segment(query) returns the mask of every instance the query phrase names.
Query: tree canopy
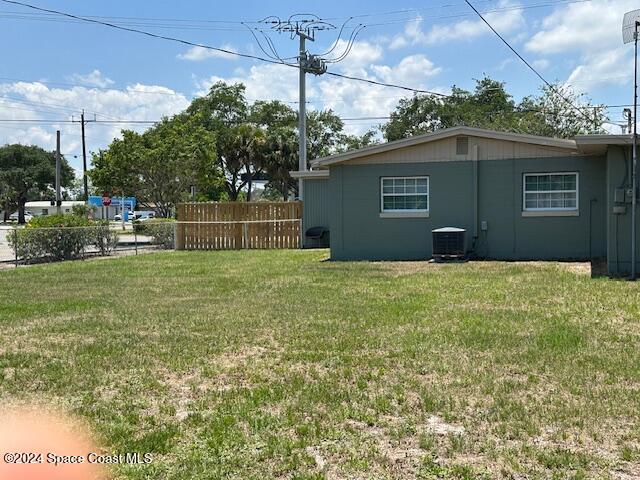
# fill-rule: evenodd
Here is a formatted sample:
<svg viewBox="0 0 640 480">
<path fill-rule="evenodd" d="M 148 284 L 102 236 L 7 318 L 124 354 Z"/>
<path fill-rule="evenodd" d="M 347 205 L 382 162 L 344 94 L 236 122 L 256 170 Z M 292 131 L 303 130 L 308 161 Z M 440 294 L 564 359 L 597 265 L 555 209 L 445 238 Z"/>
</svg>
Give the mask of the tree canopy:
<svg viewBox="0 0 640 480">
<path fill-rule="evenodd" d="M 245 99 L 245 85 L 219 82 L 211 87 L 207 95 L 194 99 L 185 111 L 160 123 L 142 134 L 124 130 L 121 139 L 114 140 L 107 149 L 94 156 L 91 180 L 96 188 L 117 194 L 134 195 L 144 203 L 154 203 L 161 214 L 168 214 L 176 203 L 186 198 L 191 186 L 195 186 L 200 200 L 251 200 L 252 185 L 256 178 L 267 178 L 267 192 L 285 200 L 291 192 L 297 192 L 297 183 L 291 179 L 289 172 L 298 168 L 297 111 L 280 101 L 258 101 L 251 103 Z M 362 137 L 345 135 L 343 121 L 334 113 L 329 110 L 309 112 L 307 121 L 308 129 L 308 158 L 311 159 L 342 151 L 354 145 L 368 144 L 374 140 L 372 133 Z"/>
<path fill-rule="evenodd" d="M 164 120 L 154 127 L 141 134 L 128 130 L 123 130 L 121 139 L 115 139 L 106 151 L 101 151 L 93 156 L 93 169 L 89 172 L 93 183 L 99 190 L 109 191 L 115 195 L 136 196 L 140 203 L 147 206 L 152 203 L 160 216 L 169 216 L 178 202 L 186 200 L 193 186 L 200 191 L 215 199 L 220 196 L 222 185 L 222 174 L 216 163 L 215 135 L 203 127 L 196 116 L 181 115 Z"/>
<path fill-rule="evenodd" d="M 288 173 L 298 168 L 298 115 L 295 109 L 281 101 L 247 101 L 244 85 L 219 82 L 213 85 L 205 96 L 194 99 L 184 112 L 164 120 L 144 133 L 124 131 L 121 139 L 115 139 L 107 149 L 94 156 L 91 179 L 96 189 L 137 196 L 144 204 L 154 203 L 160 214 L 168 215 L 176 203 L 189 198 L 191 187 L 195 187 L 198 200 L 251 200 L 253 183 L 267 179 L 265 196 L 286 199 L 297 192 L 298 184 Z M 600 132 L 605 119 L 602 108 L 560 86 L 546 87 L 536 96 L 528 96 L 517 103 L 501 82 L 485 77 L 477 81 L 472 92 L 453 86 L 451 94 L 446 96 L 418 95 L 400 100 L 387 123 L 379 127 L 385 140 L 394 140 L 454 126 L 463 125 L 505 131 L 567 138 L 580 133 Z M 366 146 L 379 141 L 375 129 L 359 136 L 346 134 L 343 120 L 331 110 L 312 110 L 307 113 L 308 160 Z M 568 102 L 581 105 L 580 111 L 576 111 Z"/>
<path fill-rule="evenodd" d="M 470 92 L 454 86 L 450 96 L 418 95 L 400 100 L 389 121 L 380 127 L 386 140 L 390 141 L 461 125 L 510 132 L 563 138 L 567 138 L 583 133 L 601 133 L 605 117 L 601 106 L 593 105 L 585 98 L 560 85 L 545 86 L 539 96 L 527 96 L 518 104 L 506 90 L 504 83 L 485 77 L 476 82 L 474 91 Z M 578 111 L 571 104 L 580 106 Z"/>
<path fill-rule="evenodd" d="M 18 144 L 0 146 L 0 198 L 2 202 L 5 215 L 9 215 L 11 211 L 17 207 L 18 211 L 18 223 L 24 223 L 25 203 L 30 200 L 48 199 L 55 200 L 55 187 L 56 165 L 55 152 L 49 152 L 37 146 L 30 146 Z M 68 187 L 73 184 L 74 172 L 64 157 L 61 157 L 61 174 L 60 181 L 61 187 Z"/>
</svg>

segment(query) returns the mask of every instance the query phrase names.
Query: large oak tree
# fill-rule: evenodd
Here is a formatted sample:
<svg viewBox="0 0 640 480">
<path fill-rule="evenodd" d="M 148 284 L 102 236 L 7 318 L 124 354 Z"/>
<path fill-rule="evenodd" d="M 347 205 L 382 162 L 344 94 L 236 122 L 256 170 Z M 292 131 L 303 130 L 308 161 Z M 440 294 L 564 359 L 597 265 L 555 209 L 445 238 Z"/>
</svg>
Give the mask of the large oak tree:
<svg viewBox="0 0 640 480">
<path fill-rule="evenodd" d="M 14 208 L 18 208 L 18 223 L 25 223 L 25 205 L 27 201 L 39 199 L 55 199 L 56 158 L 54 152 L 48 152 L 40 147 L 17 144 L 0 146 L 0 195 L 4 208 L 6 218 Z M 63 156 L 61 162 L 61 174 L 60 181 L 61 187 L 67 187 L 72 185 L 74 178 L 74 171 Z"/>
</svg>

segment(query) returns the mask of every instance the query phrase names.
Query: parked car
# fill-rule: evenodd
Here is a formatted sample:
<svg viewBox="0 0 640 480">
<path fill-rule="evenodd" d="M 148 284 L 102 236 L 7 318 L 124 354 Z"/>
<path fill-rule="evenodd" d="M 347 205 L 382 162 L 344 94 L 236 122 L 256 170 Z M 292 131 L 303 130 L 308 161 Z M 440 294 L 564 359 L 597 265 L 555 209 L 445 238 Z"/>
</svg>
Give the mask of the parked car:
<svg viewBox="0 0 640 480">
<path fill-rule="evenodd" d="M 34 216 L 33 213 L 30 212 L 26 210 L 24 216 L 25 222 L 29 222 Z M 17 222 L 19 218 L 19 214 L 18 212 L 14 212 L 9 216 L 9 220 Z"/>
<path fill-rule="evenodd" d="M 130 211 L 128 213 L 128 220 L 130 221 L 134 219 L 134 212 Z M 122 221 L 122 216 L 121 214 L 117 214 L 114 216 L 114 220 L 117 221 Z"/>
<path fill-rule="evenodd" d="M 155 212 L 153 211 L 135 211 L 134 214 L 134 219 L 137 220 L 147 220 L 155 218 Z"/>
</svg>

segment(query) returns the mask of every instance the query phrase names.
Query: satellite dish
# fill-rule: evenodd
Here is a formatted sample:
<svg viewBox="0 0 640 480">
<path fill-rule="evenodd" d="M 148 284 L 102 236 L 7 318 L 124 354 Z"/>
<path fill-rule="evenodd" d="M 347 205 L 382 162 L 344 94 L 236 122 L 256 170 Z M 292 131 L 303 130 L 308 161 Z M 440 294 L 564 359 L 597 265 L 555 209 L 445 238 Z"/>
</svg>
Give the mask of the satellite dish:
<svg viewBox="0 0 640 480">
<path fill-rule="evenodd" d="M 640 9 L 628 12 L 624 15 L 622 31 L 623 41 L 624 44 L 630 43 L 636 40 L 635 36 L 636 34 L 636 25 L 640 23 Z"/>
</svg>

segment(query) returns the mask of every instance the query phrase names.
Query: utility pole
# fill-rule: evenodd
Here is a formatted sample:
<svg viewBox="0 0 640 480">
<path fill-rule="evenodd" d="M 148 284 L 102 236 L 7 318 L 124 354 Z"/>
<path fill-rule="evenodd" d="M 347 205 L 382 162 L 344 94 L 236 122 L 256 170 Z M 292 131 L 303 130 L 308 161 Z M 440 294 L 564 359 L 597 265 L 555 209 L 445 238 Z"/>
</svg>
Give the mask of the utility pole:
<svg viewBox="0 0 640 480">
<path fill-rule="evenodd" d="M 85 201 L 88 201 L 89 194 L 88 189 L 87 162 L 86 147 L 85 128 L 85 124 L 96 121 L 95 116 L 93 120 L 85 120 L 85 113 L 83 108 L 81 115 L 81 119 L 79 123 L 81 124 L 82 149 L 83 161 L 83 182 Z M 77 122 L 76 121 L 72 119 L 73 122 Z"/>
<path fill-rule="evenodd" d="M 298 115 L 299 163 L 298 168 L 301 173 L 308 169 L 306 131 L 306 73 L 311 73 L 315 75 L 323 75 L 327 69 L 326 62 L 336 60 L 326 60 L 320 55 L 309 54 L 306 50 L 306 40 L 315 41 L 315 32 L 321 30 L 328 30 L 335 29 L 335 26 L 326 22 L 314 15 L 295 14 L 285 20 L 272 16 L 266 18 L 263 22 L 272 25 L 272 29 L 280 33 L 289 33 L 292 39 L 298 36 L 299 40 L 298 66 L 299 70 L 299 110 Z M 279 61 L 285 62 L 275 51 L 272 43 L 268 42 L 274 56 L 268 53 L 261 45 L 256 35 L 252 33 L 262 51 L 268 56 Z M 298 196 L 299 200 L 303 200 L 304 179 L 300 178 Z M 355 35 L 351 37 L 345 53 L 351 48 Z M 337 44 L 337 39 L 332 49 L 325 53 L 331 53 Z"/>
<path fill-rule="evenodd" d="M 636 20 L 634 25 L 635 29 L 634 34 L 634 84 L 633 129 L 632 166 L 632 217 L 631 222 L 632 236 L 631 265 L 631 280 L 636 280 L 636 262 L 637 238 L 636 234 L 637 222 L 636 216 L 637 212 L 637 121 L 637 102 L 638 98 L 637 93 L 637 67 L 638 45 L 638 38 L 640 21 Z"/>
<path fill-rule="evenodd" d="M 60 178 L 61 174 L 61 144 L 60 133 L 59 129 L 56 133 L 56 153 L 55 157 L 56 161 L 56 174 L 55 178 L 56 198 L 56 213 L 59 214 L 61 213 L 61 182 Z"/>
<path fill-rule="evenodd" d="M 307 171 L 306 125 L 306 64 L 307 60 L 306 43 L 307 39 L 314 41 L 314 39 L 299 29 L 296 29 L 296 33 L 299 37 L 299 126 L 299 172 Z M 303 201 L 303 194 L 304 182 L 301 177 L 299 180 L 299 199 Z"/>
<path fill-rule="evenodd" d="M 633 42 L 634 44 L 634 71 L 633 112 L 633 131 L 631 187 L 632 195 L 631 228 L 631 271 L 630 280 L 636 280 L 637 244 L 637 198 L 638 194 L 637 161 L 637 107 L 638 97 L 637 93 L 638 71 L 638 45 L 640 26 L 640 9 L 628 12 L 624 15 L 622 33 L 623 39 L 623 43 L 627 44 Z"/>
</svg>

